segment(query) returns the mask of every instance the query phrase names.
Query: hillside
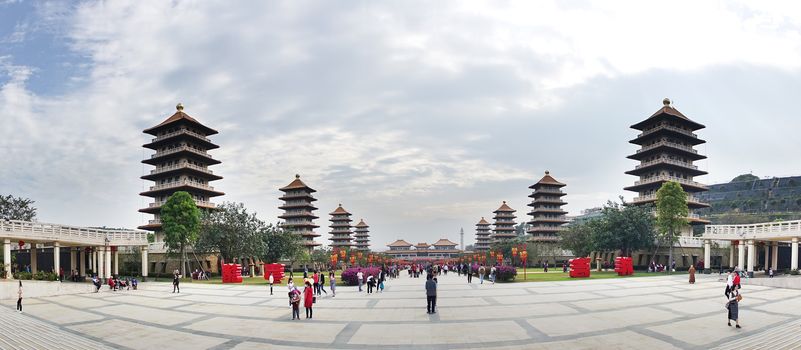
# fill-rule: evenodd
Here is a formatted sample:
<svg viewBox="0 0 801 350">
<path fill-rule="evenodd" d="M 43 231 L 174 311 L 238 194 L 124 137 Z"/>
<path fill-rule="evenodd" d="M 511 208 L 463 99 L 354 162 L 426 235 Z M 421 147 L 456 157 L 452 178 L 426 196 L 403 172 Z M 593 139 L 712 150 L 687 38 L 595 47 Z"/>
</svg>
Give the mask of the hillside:
<svg viewBox="0 0 801 350">
<path fill-rule="evenodd" d="M 710 209 L 699 210 L 699 214 L 706 216 L 715 224 L 742 224 L 781 220 L 794 220 L 801 219 L 801 176 L 761 179 L 749 174 L 737 176 L 729 183 L 709 185 L 709 191 L 698 195 L 703 200 L 713 205 Z"/>
</svg>

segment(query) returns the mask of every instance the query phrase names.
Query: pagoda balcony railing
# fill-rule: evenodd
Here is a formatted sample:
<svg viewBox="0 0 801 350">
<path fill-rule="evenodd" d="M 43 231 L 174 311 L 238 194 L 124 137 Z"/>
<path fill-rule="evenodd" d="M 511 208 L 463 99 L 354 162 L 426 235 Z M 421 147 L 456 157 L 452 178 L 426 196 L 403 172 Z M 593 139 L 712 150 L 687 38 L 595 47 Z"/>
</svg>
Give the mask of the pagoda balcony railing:
<svg viewBox="0 0 801 350">
<path fill-rule="evenodd" d="M 312 212 L 308 211 L 287 211 L 282 215 L 284 216 L 293 215 L 297 215 L 314 216 Z"/>
<path fill-rule="evenodd" d="M 657 196 L 656 194 L 649 194 L 651 195 L 647 195 L 635 197 L 634 196 L 633 201 L 635 203 L 640 202 L 651 201 L 656 200 Z M 687 200 L 688 202 L 699 203 L 704 203 L 698 197 L 688 194 L 687 196 Z"/>
<path fill-rule="evenodd" d="M 311 202 L 306 200 L 295 200 L 291 201 L 288 201 L 284 202 L 284 206 L 306 205 L 311 205 Z"/>
<path fill-rule="evenodd" d="M 660 158 L 645 162 L 641 163 L 641 164 L 636 166 L 635 169 L 638 169 L 653 165 L 655 164 L 664 163 L 672 164 L 688 168 L 695 169 L 699 168 L 691 163 L 674 160 L 668 158 L 664 158 L 660 157 Z"/>
<path fill-rule="evenodd" d="M 150 225 L 160 225 L 162 223 L 160 219 L 151 219 L 153 220 L 149 220 L 148 223 Z"/>
<path fill-rule="evenodd" d="M 534 191 L 533 194 L 543 193 L 548 194 L 563 194 L 565 193 L 560 190 L 556 189 L 542 189 L 542 188 Z"/>
<path fill-rule="evenodd" d="M 530 240 L 535 241 L 541 241 L 554 242 L 559 241 L 562 239 L 560 237 L 556 236 L 545 236 L 535 235 L 531 237 L 530 236 Z"/>
<path fill-rule="evenodd" d="M 542 226 L 530 227 L 527 232 L 547 232 L 560 231 L 564 229 L 564 227 L 560 225 L 561 226 Z"/>
<path fill-rule="evenodd" d="M 662 181 L 672 181 L 684 184 L 702 188 L 707 188 L 706 185 L 694 181 L 676 177 L 664 175 L 651 177 L 635 182 L 635 186 L 651 183 Z"/>
<path fill-rule="evenodd" d="M 635 152 L 640 153 L 662 146 L 668 146 L 679 149 L 684 150 L 691 153 L 697 154 L 698 152 L 690 146 L 688 146 L 672 142 L 666 141 L 661 141 L 645 146 Z"/>
<path fill-rule="evenodd" d="M 203 167 L 192 164 L 188 162 L 181 162 L 177 164 L 161 167 L 159 167 L 150 171 L 151 175 L 157 174 L 174 170 L 184 168 L 189 168 L 193 169 L 209 174 L 213 175 L 213 171 Z"/>
<path fill-rule="evenodd" d="M 209 158 L 213 158 L 209 153 L 186 146 L 179 146 L 179 147 L 157 152 L 151 156 L 151 159 L 156 158 L 175 153 L 182 151 L 188 151 Z"/>
<path fill-rule="evenodd" d="M 670 130 L 689 136 L 697 138 L 697 134 L 693 133 L 690 131 L 669 125 L 668 124 L 660 123 L 655 127 L 651 129 L 645 131 L 641 133 L 637 136 L 638 138 L 655 132 L 664 129 Z"/>
<path fill-rule="evenodd" d="M 183 181 L 178 181 L 151 186 L 149 191 L 152 191 L 170 188 L 178 187 L 182 186 L 187 185 L 208 190 L 213 191 L 214 187 L 198 182 L 186 180 L 181 180 Z"/>
<path fill-rule="evenodd" d="M 207 137 L 203 135 L 189 130 L 184 128 L 179 129 L 179 130 L 162 135 L 152 139 L 152 142 L 155 142 L 163 140 L 181 134 L 186 134 L 197 137 L 198 138 L 211 143 L 211 140 L 207 138 Z"/>
</svg>

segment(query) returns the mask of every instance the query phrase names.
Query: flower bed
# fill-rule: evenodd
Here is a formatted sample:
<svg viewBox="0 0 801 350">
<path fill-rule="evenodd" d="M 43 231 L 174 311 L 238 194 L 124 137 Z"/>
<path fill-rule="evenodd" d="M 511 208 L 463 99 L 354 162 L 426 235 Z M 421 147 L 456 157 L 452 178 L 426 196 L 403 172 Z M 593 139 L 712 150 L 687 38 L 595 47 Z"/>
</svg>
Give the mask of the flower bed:
<svg viewBox="0 0 801 350">
<path fill-rule="evenodd" d="M 361 267 L 361 268 L 356 267 L 352 267 L 345 270 L 341 275 L 341 281 L 345 284 L 351 286 L 358 285 L 357 274 L 360 268 L 362 272 L 364 279 L 366 282 L 367 276 L 371 275 L 377 278 L 380 272 L 380 269 L 376 267 Z"/>
</svg>

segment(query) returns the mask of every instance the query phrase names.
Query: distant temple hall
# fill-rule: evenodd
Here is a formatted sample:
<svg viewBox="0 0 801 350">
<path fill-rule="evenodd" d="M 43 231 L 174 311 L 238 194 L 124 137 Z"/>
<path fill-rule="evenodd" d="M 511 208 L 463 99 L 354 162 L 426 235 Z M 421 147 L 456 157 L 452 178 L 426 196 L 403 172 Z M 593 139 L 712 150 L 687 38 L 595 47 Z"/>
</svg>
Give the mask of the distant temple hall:
<svg viewBox="0 0 801 350">
<path fill-rule="evenodd" d="M 401 239 L 394 242 L 388 245 L 389 249 L 383 253 L 393 258 L 412 260 L 430 260 L 456 258 L 463 252 L 456 248 L 458 244 L 447 239 L 440 239 L 432 245 L 423 242 L 413 245 Z"/>
</svg>

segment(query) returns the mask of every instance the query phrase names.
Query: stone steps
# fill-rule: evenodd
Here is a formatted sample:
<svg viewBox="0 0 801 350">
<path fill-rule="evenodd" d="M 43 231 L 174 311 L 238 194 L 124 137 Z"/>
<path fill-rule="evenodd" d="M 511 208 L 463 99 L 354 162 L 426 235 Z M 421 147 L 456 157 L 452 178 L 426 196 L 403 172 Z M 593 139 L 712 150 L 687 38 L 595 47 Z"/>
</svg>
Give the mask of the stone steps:
<svg viewBox="0 0 801 350">
<path fill-rule="evenodd" d="M 44 322 L 38 320 L 24 314 L 20 314 L 8 307 L 0 307 L 0 349 L 18 349 L 22 350 L 33 349 L 75 350 L 90 349 L 109 349 L 108 347 L 93 340 L 81 337 Z"/>
<path fill-rule="evenodd" d="M 792 349 L 801 349 L 801 320 L 798 320 L 771 327 L 767 330 L 747 337 L 738 339 L 722 345 L 715 349 L 728 350 L 769 349 L 773 350 Z"/>
</svg>

